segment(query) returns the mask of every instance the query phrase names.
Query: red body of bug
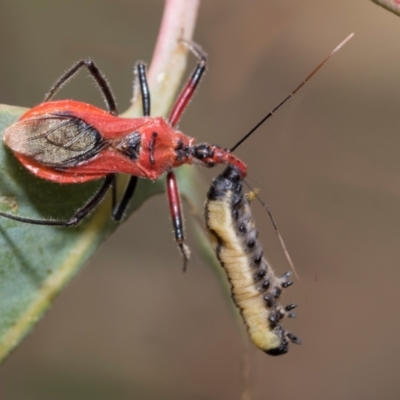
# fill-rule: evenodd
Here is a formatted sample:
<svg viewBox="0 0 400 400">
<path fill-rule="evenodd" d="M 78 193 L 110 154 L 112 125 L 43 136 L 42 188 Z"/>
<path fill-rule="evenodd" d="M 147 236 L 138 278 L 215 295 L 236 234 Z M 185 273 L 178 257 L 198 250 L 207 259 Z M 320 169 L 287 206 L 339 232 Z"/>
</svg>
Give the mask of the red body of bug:
<svg viewBox="0 0 400 400">
<path fill-rule="evenodd" d="M 123 173 L 153 180 L 183 164 L 191 164 L 196 157 L 194 139 L 176 130 L 163 117 L 120 118 L 89 104 L 68 100 L 43 103 L 27 111 L 19 120 L 5 131 L 4 140 L 24 166 L 34 174 L 45 179 L 61 183 L 77 183 L 101 178 L 110 173 Z M 62 116 L 68 121 L 73 118 L 83 121 L 101 135 L 95 144 L 96 136 L 73 151 L 65 142 L 65 137 L 60 138 L 62 146 L 49 137 L 49 130 L 64 123 Z M 231 153 L 216 146 L 210 146 L 213 154 L 197 160 L 205 164 L 222 163 L 235 164 L 246 176 L 246 165 Z M 81 134 L 77 129 L 78 134 L 66 139 L 78 141 L 76 136 Z M 37 146 L 32 146 L 33 141 L 43 141 Z M 44 131 L 47 139 L 42 140 Z M 63 158 L 60 152 L 67 153 Z M 136 139 L 131 145 L 133 135 Z M 86 136 L 95 134 L 86 132 Z M 134 151 L 135 157 L 129 156 Z"/>
</svg>

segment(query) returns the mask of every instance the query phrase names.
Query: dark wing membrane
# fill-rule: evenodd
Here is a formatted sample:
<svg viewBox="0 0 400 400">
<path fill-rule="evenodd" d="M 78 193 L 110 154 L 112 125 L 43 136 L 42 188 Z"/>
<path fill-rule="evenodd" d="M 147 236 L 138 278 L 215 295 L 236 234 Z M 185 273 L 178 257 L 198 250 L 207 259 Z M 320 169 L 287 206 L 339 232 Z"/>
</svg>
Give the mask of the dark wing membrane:
<svg viewBox="0 0 400 400">
<path fill-rule="evenodd" d="M 24 119 L 17 122 L 7 129 L 5 135 L 5 142 L 13 151 L 26 156 L 44 165 L 56 168 L 63 168 L 72 167 L 83 163 L 89 160 L 97 154 L 106 146 L 106 142 L 95 128 L 81 119 L 69 114 L 63 113 L 52 113 Z"/>
</svg>

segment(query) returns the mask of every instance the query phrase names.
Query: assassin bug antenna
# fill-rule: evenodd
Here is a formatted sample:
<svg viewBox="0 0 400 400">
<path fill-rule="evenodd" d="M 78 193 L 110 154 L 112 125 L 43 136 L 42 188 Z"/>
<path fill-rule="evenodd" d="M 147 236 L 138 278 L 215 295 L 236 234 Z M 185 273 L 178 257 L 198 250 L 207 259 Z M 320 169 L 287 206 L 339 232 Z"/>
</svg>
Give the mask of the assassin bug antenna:
<svg viewBox="0 0 400 400">
<path fill-rule="evenodd" d="M 103 95 L 110 114 L 114 115 L 118 115 L 115 99 L 110 87 L 104 75 L 100 71 L 92 60 L 90 58 L 79 61 L 63 74 L 63 76 L 56 81 L 44 98 L 44 102 L 48 102 L 68 81 L 71 78 L 79 71 L 81 67 L 85 66 L 89 70 L 90 74 L 97 84 Z"/>
<path fill-rule="evenodd" d="M 322 66 L 342 47 L 355 35 L 352 33 L 347 37 L 337 46 L 335 48 L 299 85 L 285 98 L 278 104 L 265 116 L 261 120 L 241 139 L 230 149 L 231 152 L 235 151 L 238 147 L 252 135 L 264 122 L 268 119 L 280 108 L 301 89 Z"/>
</svg>

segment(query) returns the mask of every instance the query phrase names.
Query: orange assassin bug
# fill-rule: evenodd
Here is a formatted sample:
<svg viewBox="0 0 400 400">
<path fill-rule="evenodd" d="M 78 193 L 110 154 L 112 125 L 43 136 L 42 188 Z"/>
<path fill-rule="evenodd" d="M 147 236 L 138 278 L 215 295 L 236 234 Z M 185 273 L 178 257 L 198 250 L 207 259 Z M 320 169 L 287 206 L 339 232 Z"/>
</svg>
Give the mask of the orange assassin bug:
<svg viewBox="0 0 400 400">
<path fill-rule="evenodd" d="M 82 207 L 67 221 L 32 219 L 5 213 L 0 213 L 4 217 L 23 222 L 40 225 L 63 226 L 76 226 L 97 206 L 111 187 L 113 194 L 112 216 L 115 221 L 120 221 L 135 191 L 136 185 L 139 177 L 154 180 L 167 172 L 167 190 L 176 240 L 184 258 L 185 266 L 190 253 L 184 242 L 182 215 L 178 187 L 173 168 L 196 161 L 207 166 L 224 163 L 237 165 L 245 177 L 247 170 L 246 165 L 227 150 L 214 145 L 196 144 L 194 140 L 175 129 L 187 105 L 195 92 L 206 68 L 207 57 L 200 47 L 193 43 L 185 43 L 199 59 L 194 71 L 177 98 L 167 119 L 160 117 L 150 117 L 150 93 L 147 82 L 145 64 L 139 61 L 136 66 L 142 100 L 143 118 L 119 118 L 113 94 L 105 78 L 92 60 L 88 59 L 79 61 L 71 68 L 53 85 L 42 103 L 26 112 L 18 121 L 6 129 L 4 135 L 4 142 L 27 169 L 38 177 L 59 183 L 79 183 L 104 178 L 103 184 L 87 203 Z M 83 67 L 86 67 L 103 94 L 107 107 L 106 111 L 86 103 L 70 100 L 50 101 L 56 92 Z M 116 173 L 123 173 L 131 175 L 130 179 L 120 201 L 116 201 Z"/>
</svg>

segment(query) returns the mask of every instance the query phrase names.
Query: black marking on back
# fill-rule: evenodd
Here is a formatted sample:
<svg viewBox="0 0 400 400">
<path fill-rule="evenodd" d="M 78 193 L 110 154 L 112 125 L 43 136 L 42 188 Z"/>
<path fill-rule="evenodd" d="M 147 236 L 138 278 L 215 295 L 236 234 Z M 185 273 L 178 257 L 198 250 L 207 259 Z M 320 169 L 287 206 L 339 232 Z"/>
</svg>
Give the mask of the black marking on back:
<svg viewBox="0 0 400 400">
<path fill-rule="evenodd" d="M 116 149 L 125 156 L 129 158 L 130 160 L 135 161 L 139 158 L 141 149 L 141 140 L 142 136 L 141 136 L 140 132 L 133 132 L 129 134 L 118 140 L 117 144 L 115 146 Z"/>
</svg>

